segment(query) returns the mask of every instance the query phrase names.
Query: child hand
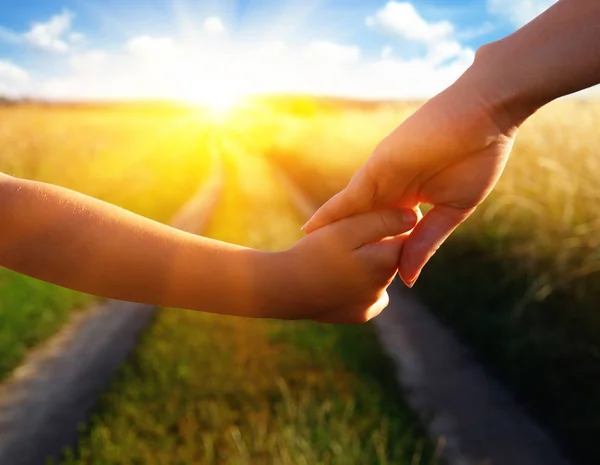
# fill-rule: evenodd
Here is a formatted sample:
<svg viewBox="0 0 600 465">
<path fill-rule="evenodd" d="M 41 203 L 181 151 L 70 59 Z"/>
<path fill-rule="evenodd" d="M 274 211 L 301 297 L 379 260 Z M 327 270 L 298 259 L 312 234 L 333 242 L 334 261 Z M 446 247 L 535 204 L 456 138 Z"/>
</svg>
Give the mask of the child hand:
<svg viewBox="0 0 600 465">
<path fill-rule="evenodd" d="M 289 296 L 283 308 L 292 313 L 283 317 L 292 318 L 303 318 L 326 323 L 364 323 L 380 314 L 390 301 L 385 290 L 394 278 L 404 238 L 400 235 L 411 230 L 417 222 L 417 214 L 411 210 L 383 210 L 355 216 L 338 221 L 320 229 L 304 238 L 288 251 L 282 252 L 283 274 L 288 282 L 289 290 L 280 289 Z"/>
</svg>

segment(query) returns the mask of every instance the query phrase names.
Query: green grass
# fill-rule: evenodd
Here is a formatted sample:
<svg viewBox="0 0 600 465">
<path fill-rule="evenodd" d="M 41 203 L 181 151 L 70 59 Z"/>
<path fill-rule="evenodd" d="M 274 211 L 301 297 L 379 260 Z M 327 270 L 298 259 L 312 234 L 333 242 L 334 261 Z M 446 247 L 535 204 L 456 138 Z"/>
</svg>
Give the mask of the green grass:
<svg viewBox="0 0 600 465">
<path fill-rule="evenodd" d="M 60 327 L 71 312 L 81 308 L 91 300 L 89 296 L 47 284 L 0 268 L 0 270 L 0 379 L 6 376 L 22 359 L 30 348 L 40 341 L 53 334 Z"/>
<path fill-rule="evenodd" d="M 326 329 L 307 324 L 264 324 L 189 313 L 178 310 L 164 310 L 133 356 L 102 401 L 90 429 L 86 431 L 80 449 L 62 462 L 66 464 L 194 463 L 211 464 L 415 464 L 433 463 L 430 446 L 425 442 L 415 420 L 398 397 L 386 384 L 393 369 L 382 359 L 370 330 Z M 361 341 L 362 352 L 357 353 L 356 341 Z"/>
<path fill-rule="evenodd" d="M 115 204 L 159 221 L 168 221 L 180 206 L 185 203 L 202 183 L 209 170 L 209 159 L 203 149 L 206 145 L 207 132 L 199 130 L 196 121 L 183 112 L 139 111 L 132 107 L 118 108 L 80 108 L 17 106 L 0 109 L 0 171 L 17 176 L 61 185 Z M 28 350 L 56 332 L 74 311 L 80 310 L 92 301 L 92 297 L 35 280 L 0 268 L 0 380 L 4 378 L 22 361 Z"/>
<path fill-rule="evenodd" d="M 402 401 L 393 378 L 394 368 L 381 352 L 371 326 L 352 327 L 326 326 L 300 322 L 259 321 L 210 315 L 172 309 L 160 311 L 155 323 L 104 396 L 89 426 L 84 430 L 79 448 L 66 454 L 63 465 L 96 464 L 270 464 L 351 465 L 386 464 L 413 465 L 437 463 L 432 446 L 427 442 L 417 420 Z M 220 206 L 206 232 L 208 236 L 269 250 L 285 249 L 299 237 L 301 221 L 262 160 L 245 153 L 237 145 L 228 143 L 226 162 L 227 188 Z"/>
</svg>

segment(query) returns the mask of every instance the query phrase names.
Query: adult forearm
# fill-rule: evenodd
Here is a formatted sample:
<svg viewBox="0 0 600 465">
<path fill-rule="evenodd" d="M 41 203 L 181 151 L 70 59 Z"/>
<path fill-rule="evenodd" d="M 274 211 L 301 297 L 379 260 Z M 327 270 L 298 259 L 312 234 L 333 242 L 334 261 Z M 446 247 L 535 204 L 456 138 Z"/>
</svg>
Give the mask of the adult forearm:
<svg viewBox="0 0 600 465">
<path fill-rule="evenodd" d="M 185 233 L 92 198 L 49 184 L 4 177 L 0 182 L 0 265 L 18 272 L 62 286 L 100 296 L 159 305 L 251 316 L 257 309 L 251 305 L 258 300 L 254 284 L 256 263 L 264 261 L 262 255 L 258 252 Z"/>
<path fill-rule="evenodd" d="M 600 59 L 598 53 L 600 42 L 600 0 L 561 0 L 543 14 L 513 34 L 499 41 L 483 46 L 478 52 L 474 64 L 464 77 L 481 92 L 485 99 L 500 112 L 505 112 L 510 121 L 517 126 L 542 106 L 555 99 L 600 83 Z"/>
</svg>

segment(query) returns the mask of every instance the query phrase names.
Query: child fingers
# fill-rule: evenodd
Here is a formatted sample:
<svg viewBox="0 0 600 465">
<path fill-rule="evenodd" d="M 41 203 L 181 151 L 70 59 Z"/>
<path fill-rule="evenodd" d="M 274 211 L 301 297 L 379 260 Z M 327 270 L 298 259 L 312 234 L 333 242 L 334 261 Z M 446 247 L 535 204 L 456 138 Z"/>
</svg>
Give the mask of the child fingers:
<svg viewBox="0 0 600 465">
<path fill-rule="evenodd" d="M 367 260 L 385 273 L 395 272 L 398 266 L 404 244 L 406 240 L 406 234 L 405 234 L 394 237 L 387 238 L 379 242 L 366 245 L 357 250 L 356 253 L 366 258 Z"/>
<path fill-rule="evenodd" d="M 338 221 L 332 227 L 332 232 L 346 245 L 353 250 L 357 249 L 365 245 L 382 240 L 387 237 L 394 237 L 407 232 L 414 228 L 417 221 L 417 215 L 413 209 L 396 209 L 394 210 L 383 210 L 375 211 Z"/>
</svg>

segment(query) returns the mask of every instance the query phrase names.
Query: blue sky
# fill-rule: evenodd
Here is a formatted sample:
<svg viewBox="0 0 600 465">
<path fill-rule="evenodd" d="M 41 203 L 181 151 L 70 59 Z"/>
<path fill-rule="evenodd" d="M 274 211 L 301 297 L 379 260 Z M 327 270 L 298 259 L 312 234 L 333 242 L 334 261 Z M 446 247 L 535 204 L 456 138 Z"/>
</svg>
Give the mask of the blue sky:
<svg viewBox="0 0 600 465">
<path fill-rule="evenodd" d="M 472 61 L 475 50 L 481 45 L 509 34 L 552 4 L 554 0 L 415 0 L 411 2 L 363 0 L 202 0 L 0 0 L 0 93 L 58 98 L 128 98 L 165 97 L 201 99 L 217 94 L 239 94 L 257 92 L 308 92 L 373 98 L 388 97 L 426 97 L 444 88 L 460 75 Z"/>
</svg>

